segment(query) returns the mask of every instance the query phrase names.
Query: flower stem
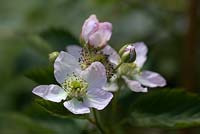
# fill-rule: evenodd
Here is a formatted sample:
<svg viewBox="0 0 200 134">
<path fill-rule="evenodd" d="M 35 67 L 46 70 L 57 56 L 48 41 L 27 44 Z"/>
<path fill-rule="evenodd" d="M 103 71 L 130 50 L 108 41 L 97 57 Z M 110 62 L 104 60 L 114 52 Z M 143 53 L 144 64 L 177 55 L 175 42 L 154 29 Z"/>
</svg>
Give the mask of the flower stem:
<svg viewBox="0 0 200 134">
<path fill-rule="evenodd" d="M 112 112 L 114 116 L 117 110 L 117 103 L 119 98 L 120 90 L 119 88 L 118 90 L 115 94 L 113 101 L 112 108 Z"/>
<path fill-rule="evenodd" d="M 91 123 L 96 126 L 96 124 L 95 120 L 91 119 L 93 118 L 88 117 L 87 120 Z"/>
<path fill-rule="evenodd" d="M 115 70 L 117 70 L 123 63 L 124 62 L 120 62 L 114 69 Z"/>
<path fill-rule="evenodd" d="M 101 124 L 99 119 L 97 111 L 94 109 L 92 109 L 93 111 L 94 116 L 97 128 L 99 129 L 102 134 L 106 134 L 106 133 Z"/>
<path fill-rule="evenodd" d="M 119 77 L 117 80 L 118 85 L 118 89 L 117 92 L 115 92 L 114 98 L 112 104 L 112 110 L 113 118 L 115 118 L 117 111 L 117 105 L 120 94 L 121 88 L 121 83 Z"/>
</svg>

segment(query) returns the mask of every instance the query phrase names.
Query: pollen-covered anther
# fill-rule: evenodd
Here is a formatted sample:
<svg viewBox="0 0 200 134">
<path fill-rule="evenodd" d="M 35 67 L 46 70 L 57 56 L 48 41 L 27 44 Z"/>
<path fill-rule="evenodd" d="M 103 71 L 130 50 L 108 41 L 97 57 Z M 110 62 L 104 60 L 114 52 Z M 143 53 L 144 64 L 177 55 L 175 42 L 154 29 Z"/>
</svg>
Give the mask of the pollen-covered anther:
<svg viewBox="0 0 200 134">
<path fill-rule="evenodd" d="M 97 61 L 102 63 L 104 66 L 106 70 L 106 75 L 108 79 L 112 77 L 114 69 L 113 65 L 110 63 L 109 59 L 109 55 L 104 54 L 102 51 L 99 51 L 95 49 L 91 49 L 94 51 L 90 51 L 89 49 L 83 48 L 81 52 L 80 65 L 83 70 L 85 69 L 92 64 L 92 63 Z"/>
<path fill-rule="evenodd" d="M 88 84 L 85 80 L 80 77 L 79 77 L 74 74 L 67 78 L 64 83 L 62 85 L 63 89 L 64 88 L 68 95 L 68 98 L 72 98 L 74 97 L 78 99 L 81 99 L 86 95 Z"/>
</svg>

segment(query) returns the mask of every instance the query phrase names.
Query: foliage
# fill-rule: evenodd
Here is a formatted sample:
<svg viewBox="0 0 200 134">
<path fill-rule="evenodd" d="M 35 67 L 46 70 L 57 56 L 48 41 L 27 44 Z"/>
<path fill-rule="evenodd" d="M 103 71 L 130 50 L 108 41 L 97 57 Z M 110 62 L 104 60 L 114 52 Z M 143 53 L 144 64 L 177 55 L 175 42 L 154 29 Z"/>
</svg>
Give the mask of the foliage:
<svg viewBox="0 0 200 134">
<path fill-rule="evenodd" d="M 200 125 L 200 96 L 192 93 L 188 93 L 182 90 L 176 89 L 162 89 L 158 91 L 154 91 L 148 94 L 143 95 L 139 97 L 135 101 L 131 107 L 130 109 L 131 111 L 131 118 L 129 118 L 129 123 L 134 126 L 146 127 L 177 128 L 184 128 L 198 126 Z"/>
</svg>

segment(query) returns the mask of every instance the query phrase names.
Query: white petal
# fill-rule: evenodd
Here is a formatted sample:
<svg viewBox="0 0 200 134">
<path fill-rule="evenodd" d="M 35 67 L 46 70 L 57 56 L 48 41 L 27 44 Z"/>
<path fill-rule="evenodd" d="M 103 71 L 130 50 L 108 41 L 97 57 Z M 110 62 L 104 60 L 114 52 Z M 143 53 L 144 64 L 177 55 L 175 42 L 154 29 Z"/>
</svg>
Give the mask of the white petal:
<svg viewBox="0 0 200 134">
<path fill-rule="evenodd" d="M 36 86 L 38 87 L 34 88 L 32 92 L 36 95 L 37 95 L 45 99 L 46 100 L 52 101 L 55 102 L 61 102 L 61 100 L 65 100 L 67 96 L 67 93 L 60 87 L 56 85 L 39 85 L 41 86 Z"/>
<path fill-rule="evenodd" d="M 109 56 L 109 61 L 115 66 L 119 64 L 120 62 L 120 56 L 118 54 L 111 46 L 108 45 L 104 47 L 102 51 L 103 53 Z"/>
<path fill-rule="evenodd" d="M 116 83 L 114 82 L 108 82 L 110 83 L 106 83 L 106 84 L 103 88 L 103 90 L 108 91 L 114 92 L 118 90 L 118 87 Z"/>
<path fill-rule="evenodd" d="M 141 68 L 144 64 L 147 58 L 147 54 L 148 50 L 147 46 L 142 42 L 137 42 L 139 43 L 134 43 L 134 45 L 136 53 L 136 57 L 135 64 L 139 67 Z"/>
<path fill-rule="evenodd" d="M 59 55 L 55 61 L 54 66 L 54 74 L 57 81 L 61 84 L 62 84 L 67 77 L 67 76 L 72 74 L 73 73 L 77 74 L 79 73 L 81 69 L 79 63 L 76 59 L 76 58 L 69 54 L 65 52 L 61 51 Z"/>
<path fill-rule="evenodd" d="M 88 107 L 92 107 L 97 109 L 100 110 L 104 109 L 109 103 L 113 97 L 112 93 L 105 91 L 106 90 L 95 88 L 97 89 L 92 89 L 88 90 L 86 97 L 84 99 L 84 104 L 88 106 Z"/>
<path fill-rule="evenodd" d="M 88 86 L 89 90 L 91 88 L 102 88 L 106 83 L 107 79 L 106 75 L 106 71 L 104 65 L 99 62 L 93 62 L 90 66 L 83 71 L 81 73 L 82 78 L 87 81 L 89 85 Z"/>
<path fill-rule="evenodd" d="M 141 74 L 136 76 L 136 79 L 141 83 L 146 86 L 151 87 L 162 87 L 166 85 L 166 80 L 159 74 L 155 72 L 149 71 L 145 71 L 141 72 Z"/>
<path fill-rule="evenodd" d="M 142 87 L 142 85 L 137 81 L 128 79 L 127 77 L 123 76 L 122 78 L 124 79 L 127 85 L 132 91 L 137 92 L 147 92 L 147 88 Z"/>
<path fill-rule="evenodd" d="M 79 58 L 81 58 L 81 54 L 82 48 L 80 46 L 76 45 L 70 45 L 66 47 L 67 52 L 71 55 L 75 57 L 77 60 L 78 62 Z"/>
<path fill-rule="evenodd" d="M 74 98 L 68 101 L 66 101 L 65 100 L 64 105 L 68 110 L 74 114 L 83 114 L 90 113 L 90 112 L 89 108 L 85 106 L 82 102 L 77 100 L 77 99 Z"/>
</svg>

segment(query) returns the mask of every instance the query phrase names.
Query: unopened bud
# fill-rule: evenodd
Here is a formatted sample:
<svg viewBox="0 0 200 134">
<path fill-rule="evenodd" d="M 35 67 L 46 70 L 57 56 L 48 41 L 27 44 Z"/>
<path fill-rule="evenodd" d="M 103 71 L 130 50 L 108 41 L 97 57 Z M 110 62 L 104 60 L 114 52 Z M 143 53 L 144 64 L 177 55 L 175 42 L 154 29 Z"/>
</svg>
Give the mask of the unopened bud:
<svg viewBox="0 0 200 134">
<path fill-rule="evenodd" d="M 130 63 L 135 61 L 136 57 L 135 47 L 132 45 L 126 45 L 124 46 L 120 49 L 119 54 L 121 57 L 122 62 L 126 63 Z"/>
<path fill-rule="evenodd" d="M 90 47 L 94 48 L 98 48 L 102 49 L 106 46 L 108 41 L 110 40 L 112 33 L 112 24 L 108 22 L 99 22 L 99 21 L 96 16 L 97 15 L 91 15 L 84 23 L 82 28 L 81 37 L 81 42 L 84 44 L 88 45 Z"/>
<path fill-rule="evenodd" d="M 49 54 L 49 61 L 53 63 L 55 62 L 53 61 L 55 61 L 59 54 L 59 52 L 55 51 Z"/>
</svg>

